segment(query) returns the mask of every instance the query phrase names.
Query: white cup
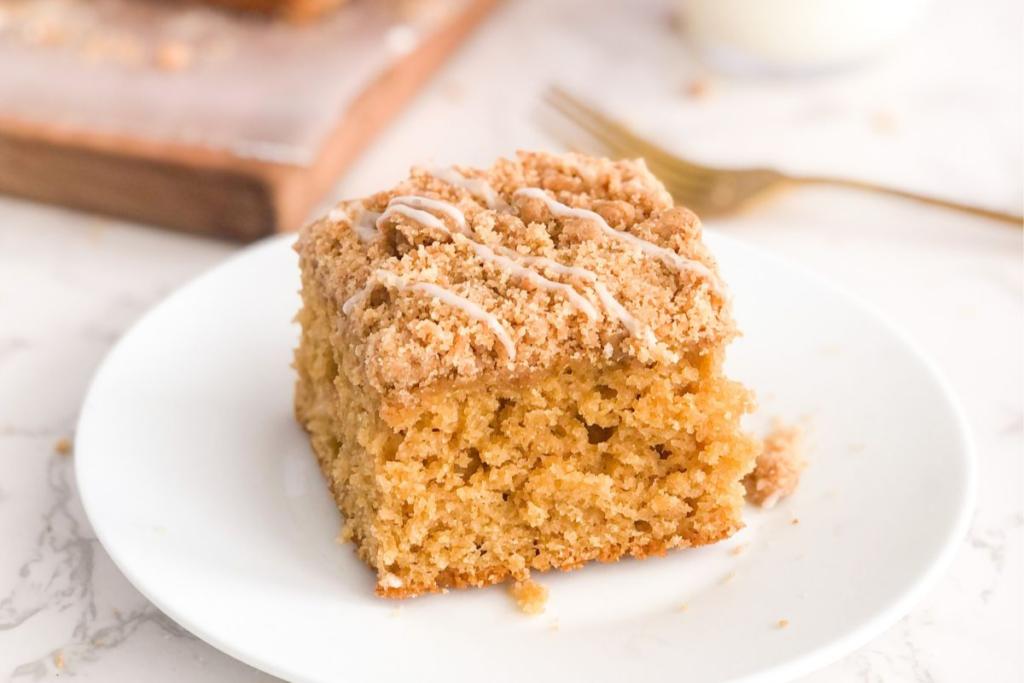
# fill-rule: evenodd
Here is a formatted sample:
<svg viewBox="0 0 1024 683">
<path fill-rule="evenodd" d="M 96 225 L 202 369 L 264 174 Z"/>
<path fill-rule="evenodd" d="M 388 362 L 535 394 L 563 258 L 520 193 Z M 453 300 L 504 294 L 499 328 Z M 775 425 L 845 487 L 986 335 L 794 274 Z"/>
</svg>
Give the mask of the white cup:
<svg viewBox="0 0 1024 683">
<path fill-rule="evenodd" d="M 726 70 L 750 73 L 792 74 L 823 72 L 845 67 L 864 61 L 894 44 L 908 32 L 924 13 L 931 0 L 678 0 L 687 34 L 705 58 Z"/>
</svg>

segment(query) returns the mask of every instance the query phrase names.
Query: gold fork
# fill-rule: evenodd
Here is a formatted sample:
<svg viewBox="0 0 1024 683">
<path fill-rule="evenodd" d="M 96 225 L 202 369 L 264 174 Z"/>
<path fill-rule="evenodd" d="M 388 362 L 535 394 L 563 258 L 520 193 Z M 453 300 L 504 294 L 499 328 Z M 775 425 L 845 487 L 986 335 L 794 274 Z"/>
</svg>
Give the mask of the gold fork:
<svg viewBox="0 0 1024 683">
<path fill-rule="evenodd" d="M 814 184 L 839 186 L 882 193 L 1009 223 L 1024 227 L 1024 217 L 854 180 L 814 176 L 796 176 L 765 168 L 737 169 L 724 169 L 708 167 L 672 155 L 558 87 L 552 87 L 543 98 L 555 110 L 587 134 L 590 152 L 601 152 L 613 157 L 624 158 L 643 157 L 649 168 L 665 185 L 676 201 L 705 216 L 721 215 L 735 211 L 754 199 L 769 192 L 789 187 Z"/>
</svg>

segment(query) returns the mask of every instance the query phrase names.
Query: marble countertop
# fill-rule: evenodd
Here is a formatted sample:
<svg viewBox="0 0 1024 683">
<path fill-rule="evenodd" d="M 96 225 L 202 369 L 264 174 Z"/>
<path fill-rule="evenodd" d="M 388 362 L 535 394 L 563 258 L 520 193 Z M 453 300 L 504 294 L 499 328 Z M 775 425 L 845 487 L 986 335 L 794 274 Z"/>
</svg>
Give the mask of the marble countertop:
<svg viewBox="0 0 1024 683">
<path fill-rule="evenodd" d="M 671 26 L 668 2 L 558 0 L 513 0 L 494 16 L 335 189 L 337 198 L 368 192 L 397 180 L 411 163 L 428 159 L 485 163 L 516 148 L 558 147 L 537 125 L 541 92 L 550 81 L 571 86 L 680 152 L 721 164 L 767 164 L 874 180 L 1018 212 L 1024 202 L 1024 81 L 1021 56 L 1024 10 L 1017 0 L 940 1 L 913 39 L 885 58 L 848 73 L 813 80 L 753 81 L 718 76 L 695 61 Z M 184 631 L 147 602 L 112 565 L 84 518 L 74 484 L 74 453 L 59 454 L 60 440 L 73 438 L 77 414 L 90 377 L 112 344 L 144 311 L 179 285 L 232 254 L 238 247 L 0 197 L 0 680 L 49 680 L 63 675 L 102 681 L 257 681 L 271 678 L 231 659 Z M 859 651 L 804 679 L 809 682 L 952 681 L 1018 682 L 1024 674 L 1022 607 L 1022 490 L 1024 338 L 1024 232 L 1000 224 L 893 199 L 825 188 L 794 191 L 710 226 L 749 241 L 834 280 L 874 305 L 916 339 L 950 381 L 970 418 L 980 457 L 980 492 L 971 530 L 951 568 L 927 598 L 893 628 Z"/>
</svg>

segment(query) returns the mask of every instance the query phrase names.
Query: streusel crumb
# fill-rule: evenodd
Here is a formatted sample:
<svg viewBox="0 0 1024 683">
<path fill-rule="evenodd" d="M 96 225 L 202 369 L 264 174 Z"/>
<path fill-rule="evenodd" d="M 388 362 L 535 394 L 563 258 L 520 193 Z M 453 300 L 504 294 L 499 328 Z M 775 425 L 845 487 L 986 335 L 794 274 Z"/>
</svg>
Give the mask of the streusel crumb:
<svg viewBox="0 0 1024 683">
<path fill-rule="evenodd" d="M 538 615 L 543 613 L 549 596 L 549 590 L 546 586 L 532 580 L 528 579 L 524 581 L 515 581 L 509 589 L 519 608 L 525 613 L 532 615 Z"/>
<path fill-rule="evenodd" d="M 801 475 L 807 464 L 803 456 L 804 444 L 804 432 L 800 426 L 787 425 L 777 420 L 771 433 L 765 438 L 762 450 L 757 458 L 754 470 L 745 477 L 744 483 L 749 501 L 765 509 L 773 508 L 778 501 L 794 492 L 799 484 Z M 798 523 L 794 517 L 793 524 Z"/>
</svg>

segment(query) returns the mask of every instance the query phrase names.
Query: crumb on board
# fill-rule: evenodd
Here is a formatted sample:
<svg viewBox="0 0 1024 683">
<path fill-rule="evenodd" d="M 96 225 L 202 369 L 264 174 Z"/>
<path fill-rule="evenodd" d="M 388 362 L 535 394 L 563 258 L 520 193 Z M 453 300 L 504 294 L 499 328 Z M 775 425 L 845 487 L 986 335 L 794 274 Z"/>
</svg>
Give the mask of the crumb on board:
<svg viewBox="0 0 1024 683">
<path fill-rule="evenodd" d="M 791 521 L 791 524 L 793 525 L 797 525 L 801 522 L 800 521 L 798 517 L 793 517 Z"/>
<path fill-rule="evenodd" d="M 734 571 L 725 576 L 722 581 L 721 580 L 722 585 L 728 585 L 734 582 L 738 576 L 737 572 Z"/>
<path fill-rule="evenodd" d="M 683 603 L 685 604 L 680 605 L 679 610 L 681 612 L 686 612 L 690 611 L 690 605 L 687 603 Z"/>
<path fill-rule="evenodd" d="M 70 439 L 65 437 L 58 440 L 54 447 L 55 452 L 60 455 L 67 455 L 71 453 L 72 449 L 72 443 Z"/>
<path fill-rule="evenodd" d="M 782 619 L 777 622 L 778 627 L 782 629 L 784 629 L 788 627 L 790 622 L 786 619 Z"/>
<path fill-rule="evenodd" d="M 746 551 L 750 543 L 743 543 L 739 545 L 732 549 L 731 554 L 735 555 L 739 555 Z"/>
<path fill-rule="evenodd" d="M 177 41 L 167 41 L 158 46 L 154 54 L 154 63 L 159 69 L 170 72 L 182 71 L 192 65 L 194 57 L 194 51 L 188 44 Z"/>
<path fill-rule="evenodd" d="M 57 651 L 53 657 L 53 662 L 56 668 L 62 672 L 65 668 L 65 661 L 63 655 L 61 651 Z"/>
<path fill-rule="evenodd" d="M 795 425 L 787 425 L 776 419 L 773 429 L 764 440 L 762 451 L 757 457 L 755 467 L 744 479 L 747 497 L 750 502 L 766 509 L 772 508 L 783 498 L 793 493 L 799 483 L 801 474 L 806 467 L 806 462 L 803 457 L 804 434 L 802 427 Z"/>
<path fill-rule="evenodd" d="M 510 591 L 520 609 L 526 614 L 535 615 L 543 613 L 549 596 L 549 589 L 545 586 L 530 579 L 523 581 L 516 581 L 510 586 Z"/>
</svg>

